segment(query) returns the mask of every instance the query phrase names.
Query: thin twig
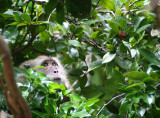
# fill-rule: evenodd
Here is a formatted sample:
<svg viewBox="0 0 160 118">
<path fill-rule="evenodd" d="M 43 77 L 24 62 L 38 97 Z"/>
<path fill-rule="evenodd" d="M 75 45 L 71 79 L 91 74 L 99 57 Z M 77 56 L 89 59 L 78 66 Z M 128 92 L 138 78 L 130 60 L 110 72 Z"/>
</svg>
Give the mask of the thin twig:
<svg viewBox="0 0 160 118">
<path fill-rule="evenodd" d="M 115 15 L 116 14 L 112 11 L 98 11 L 98 13 L 109 13 L 113 15 L 114 17 Z"/>
<path fill-rule="evenodd" d="M 98 116 L 100 113 L 104 108 L 106 106 L 110 103 L 115 99 L 124 95 L 126 94 L 124 93 L 123 93 L 119 95 L 114 97 L 107 103 L 103 105 L 103 106 L 99 111 L 96 116 Z"/>
<path fill-rule="evenodd" d="M 54 9 L 53 10 L 50 14 L 48 18 L 48 25 L 50 20 L 50 19 L 53 13 L 55 12 L 56 8 Z"/>
<path fill-rule="evenodd" d="M 100 1 L 101 0 L 98 0 L 97 4 L 96 5 L 96 6 L 92 9 L 91 14 L 94 10 L 98 5 Z"/>
</svg>

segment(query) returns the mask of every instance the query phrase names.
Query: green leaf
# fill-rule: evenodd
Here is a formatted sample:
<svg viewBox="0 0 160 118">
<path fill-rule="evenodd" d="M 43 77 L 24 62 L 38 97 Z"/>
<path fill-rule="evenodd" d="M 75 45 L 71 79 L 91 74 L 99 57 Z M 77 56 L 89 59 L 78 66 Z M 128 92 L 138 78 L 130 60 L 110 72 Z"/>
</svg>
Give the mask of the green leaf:
<svg viewBox="0 0 160 118">
<path fill-rule="evenodd" d="M 146 93 L 150 94 L 154 94 L 156 91 L 156 89 L 152 86 L 147 86 L 146 91 L 145 89 Z"/>
<path fill-rule="evenodd" d="M 57 83 L 49 83 L 49 90 L 51 93 L 55 91 L 52 90 L 56 89 L 60 89 L 61 88 L 59 84 Z"/>
<path fill-rule="evenodd" d="M 75 69 L 73 70 L 72 70 L 68 73 L 72 76 L 79 76 L 83 74 L 83 71 L 80 69 Z"/>
<path fill-rule="evenodd" d="M 121 68 L 125 69 L 129 69 L 132 63 L 130 63 L 132 62 L 128 60 L 124 60 L 117 56 L 116 55 L 115 60 Z"/>
<path fill-rule="evenodd" d="M 93 98 L 94 99 L 90 99 L 90 100 L 86 102 L 85 107 L 89 107 L 93 105 L 94 104 L 99 101 L 99 99 Z"/>
<path fill-rule="evenodd" d="M 37 34 L 38 33 L 42 32 L 46 30 L 47 26 L 46 24 L 42 24 L 38 25 L 38 28 L 36 30 Z"/>
<path fill-rule="evenodd" d="M 18 22 L 21 22 L 22 20 L 22 19 L 18 13 L 16 12 L 14 12 L 14 20 Z"/>
<path fill-rule="evenodd" d="M 116 9 L 114 2 L 111 0 L 101 0 L 99 4 L 103 7 L 109 10 L 113 11 L 117 10 Z"/>
<path fill-rule="evenodd" d="M 82 95 L 86 98 L 88 99 L 97 98 L 101 96 L 102 94 L 103 96 L 103 92 L 99 89 L 95 88 L 97 87 L 89 86 L 87 86 L 83 88 L 81 92 L 81 96 Z"/>
<path fill-rule="evenodd" d="M 159 60 L 150 50 L 142 48 L 139 49 L 140 55 L 141 53 L 144 57 L 146 59 L 150 62 L 155 65 L 160 65 L 160 61 Z"/>
<path fill-rule="evenodd" d="M 49 23 L 49 32 L 51 36 L 54 36 L 53 31 L 54 27 L 53 29 L 53 24 Z"/>
<path fill-rule="evenodd" d="M 142 99 L 145 101 L 143 102 L 145 102 L 149 105 L 150 105 L 155 103 L 155 96 L 153 95 L 144 94 Z"/>
<path fill-rule="evenodd" d="M 73 101 L 78 102 L 82 101 L 81 97 L 79 95 L 75 94 L 72 94 L 68 96 L 73 100 Z"/>
<path fill-rule="evenodd" d="M 148 25 L 145 25 L 138 29 L 136 32 L 139 33 L 146 30 L 150 25 L 151 27 L 151 24 L 146 24 Z"/>
<path fill-rule="evenodd" d="M 142 80 L 147 77 L 149 77 L 149 75 L 147 73 L 143 72 L 135 71 L 131 71 L 133 72 L 129 72 L 124 75 L 128 76 L 128 79 L 135 80 Z"/>
<path fill-rule="evenodd" d="M 108 22 L 110 27 L 113 31 L 113 33 L 118 34 L 119 33 L 119 29 L 118 24 L 110 20 L 107 20 L 107 22 Z"/>
<path fill-rule="evenodd" d="M 117 22 L 118 26 L 122 28 L 124 31 L 127 25 L 127 20 L 124 18 L 118 15 L 116 15 L 116 17 L 115 21 Z"/>
<path fill-rule="evenodd" d="M 44 105 L 46 111 L 50 114 L 54 113 L 54 107 L 53 109 L 52 105 L 47 104 L 49 105 Z"/>
<path fill-rule="evenodd" d="M 141 85 L 145 84 L 142 82 L 140 83 L 136 83 L 129 86 L 125 88 L 127 91 L 133 90 L 134 89 L 138 89 L 139 90 Z"/>
<path fill-rule="evenodd" d="M 107 63 L 113 60 L 116 55 L 116 53 L 112 54 L 114 53 L 107 52 L 103 57 L 102 63 Z"/>
<path fill-rule="evenodd" d="M 82 117 L 86 117 L 90 114 L 84 109 L 82 111 L 76 112 L 72 114 L 72 117 L 79 117 L 84 118 Z"/>
<path fill-rule="evenodd" d="M 83 31 L 83 29 L 84 28 L 80 27 L 78 28 L 73 32 L 76 37 L 77 35 L 77 37 L 81 35 L 82 35 Z"/>
<path fill-rule="evenodd" d="M 134 22 L 133 27 L 134 25 L 134 30 L 135 32 L 137 28 L 140 24 L 145 18 L 146 17 L 138 17 Z"/>
<path fill-rule="evenodd" d="M 31 19 L 29 15 L 27 14 L 23 14 L 25 13 L 21 14 L 21 18 L 25 21 L 28 23 L 26 24 L 30 24 L 31 23 Z"/>
<path fill-rule="evenodd" d="M 81 43 L 79 41 L 75 40 L 69 40 L 68 43 L 76 47 L 82 47 Z"/>
<path fill-rule="evenodd" d="M 51 15 L 51 13 L 55 8 L 57 5 L 58 1 L 56 0 L 49 0 L 49 2 L 45 4 L 43 4 L 43 8 L 45 13 L 49 15 L 50 13 Z M 47 2 L 47 0 L 46 0 L 43 2 Z M 40 1 L 41 1 L 42 0 L 40 0 Z"/>
<path fill-rule="evenodd" d="M 91 0 L 66 0 L 66 5 L 67 11 L 71 13 L 72 16 L 79 18 L 84 18 L 88 16 L 89 14 L 90 16 L 91 6 L 91 2 L 92 4 Z"/>
<path fill-rule="evenodd" d="M 136 109 L 138 113 L 141 117 L 143 117 L 146 111 L 147 110 L 143 108 L 140 108 Z"/>
<path fill-rule="evenodd" d="M 128 0 L 125 2 L 125 5 L 126 9 L 129 9 L 130 1 Z"/>
<path fill-rule="evenodd" d="M 131 71 L 138 71 L 139 67 L 137 62 L 135 62 L 131 65 L 130 70 Z"/>
<path fill-rule="evenodd" d="M 125 78 L 121 72 L 114 69 L 113 68 L 112 76 L 115 80 L 115 81 L 117 84 L 122 83 L 124 82 Z"/>
<path fill-rule="evenodd" d="M 73 103 L 69 102 L 67 102 L 63 103 L 60 107 L 60 109 L 63 109 L 66 113 L 68 110 L 68 109 L 74 106 Z"/>
<path fill-rule="evenodd" d="M 143 82 L 147 85 L 152 85 L 153 84 L 153 80 L 152 77 L 147 77 L 143 79 Z"/>
<path fill-rule="evenodd" d="M 69 55 L 72 59 L 77 60 L 78 60 L 79 56 L 79 54 L 78 49 L 71 47 L 69 50 Z"/>
<path fill-rule="evenodd" d="M 43 43 L 48 43 L 49 42 L 49 38 L 50 36 L 48 32 L 46 31 L 42 31 L 44 32 L 39 33 L 39 37 Z"/>
<path fill-rule="evenodd" d="M 61 4 L 59 2 L 56 8 L 56 21 L 60 24 L 62 24 L 64 21 L 64 6 Z"/>
<path fill-rule="evenodd" d="M 128 110 L 131 108 L 131 103 L 129 102 L 124 102 L 120 107 L 119 111 L 119 115 L 126 115 Z"/>
<path fill-rule="evenodd" d="M 65 25 L 57 24 L 58 27 L 62 30 L 63 34 L 67 34 L 67 31 L 65 27 L 63 26 Z"/>
<path fill-rule="evenodd" d="M 95 61 L 90 64 L 89 67 L 89 71 L 93 70 L 101 66 L 102 66 L 102 59 Z"/>
<path fill-rule="evenodd" d="M 107 45 L 107 49 L 110 51 L 114 51 L 116 49 L 114 45 L 108 44 Z"/>
<path fill-rule="evenodd" d="M 100 31 L 95 31 L 97 32 L 93 32 L 90 36 L 90 38 L 96 38 L 99 32 Z"/>
</svg>

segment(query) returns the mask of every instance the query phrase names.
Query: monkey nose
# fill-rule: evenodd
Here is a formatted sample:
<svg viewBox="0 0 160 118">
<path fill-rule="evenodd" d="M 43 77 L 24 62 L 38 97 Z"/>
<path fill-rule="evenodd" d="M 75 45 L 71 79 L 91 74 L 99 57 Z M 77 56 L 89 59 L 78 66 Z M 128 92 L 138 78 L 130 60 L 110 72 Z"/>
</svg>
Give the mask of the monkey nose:
<svg viewBox="0 0 160 118">
<path fill-rule="evenodd" d="M 58 73 L 58 71 L 54 71 L 54 73 Z"/>
</svg>

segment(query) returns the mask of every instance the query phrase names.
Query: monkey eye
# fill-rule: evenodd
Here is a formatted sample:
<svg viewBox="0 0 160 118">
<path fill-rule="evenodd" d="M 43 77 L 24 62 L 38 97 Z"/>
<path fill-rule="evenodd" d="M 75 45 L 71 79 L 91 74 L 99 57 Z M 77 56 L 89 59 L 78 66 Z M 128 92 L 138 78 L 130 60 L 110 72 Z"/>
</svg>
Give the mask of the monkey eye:
<svg viewBox="0 0 160 118">
<path fill-rule="evenodd" d="M 53 66 L 57 66 L 57 65 L 54 61 L 52 64 Z"/>
<path fill-rule="evenodd" d="M 45 62 L 41 65 L 44 66 L 45 66 L 45 67 L 49 65 L 47 64 L 49 63 Z"/>
<path fill-rule="evenodd" d="M 23 65 L 25 69 L 27 69 L 31 68 L 31 66 L 27 64 L 26 64 L 24 65 Z"/>
</svg>

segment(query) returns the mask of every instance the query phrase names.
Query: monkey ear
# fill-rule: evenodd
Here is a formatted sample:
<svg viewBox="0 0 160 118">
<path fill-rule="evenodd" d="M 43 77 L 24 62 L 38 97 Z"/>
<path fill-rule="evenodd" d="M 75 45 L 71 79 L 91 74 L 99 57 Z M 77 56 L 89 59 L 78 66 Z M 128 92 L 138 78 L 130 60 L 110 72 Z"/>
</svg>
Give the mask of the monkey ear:
<svg viewBox="0 0 160 118">
<path fill-rule="evenodd" d="M 28 69 L 32 67 L 28 64 L 25 64 L 23 65 L 25 69 Z"/>
</svg>

